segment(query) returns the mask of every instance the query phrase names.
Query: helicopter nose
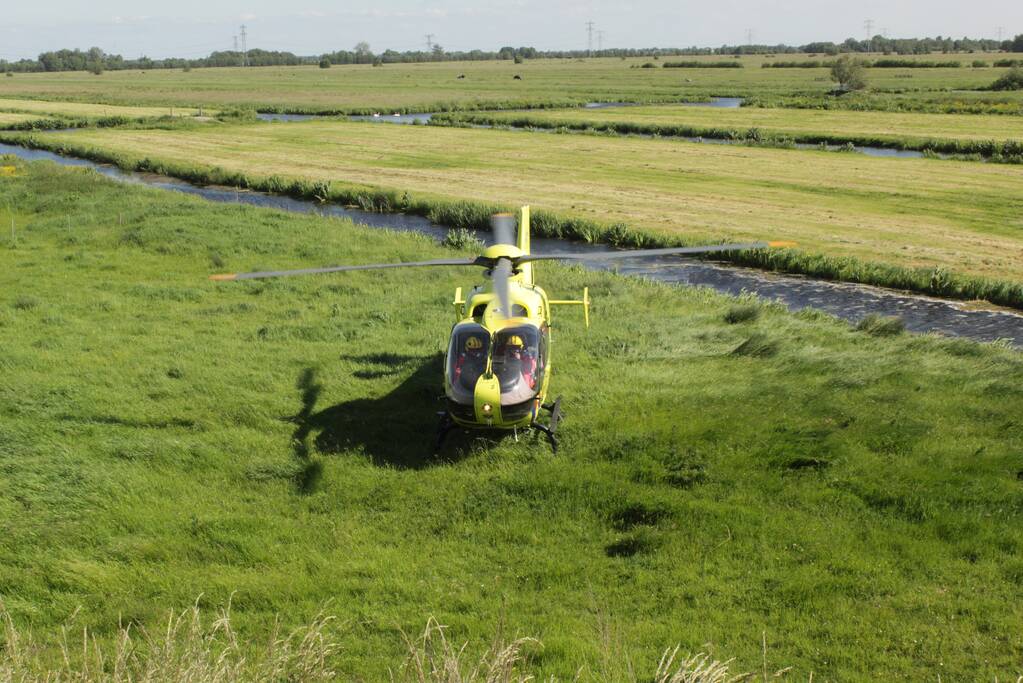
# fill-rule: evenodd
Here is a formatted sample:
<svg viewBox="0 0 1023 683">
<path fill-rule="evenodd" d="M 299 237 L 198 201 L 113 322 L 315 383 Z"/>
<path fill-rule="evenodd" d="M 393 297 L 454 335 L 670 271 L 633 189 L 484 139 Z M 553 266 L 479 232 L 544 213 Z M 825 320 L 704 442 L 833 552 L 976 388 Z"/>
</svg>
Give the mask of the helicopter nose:
<svg viewBox="0 0 1023 683">
<path fill-rule="evenodd" d="M 497 377 L 493 375 L 489 377 L 482 374 L 475 385 L 474 400 L 476 412 L 476 419 L 478 423 L 489 426 L 501 423 L 500 383 Z"/>
</svg>

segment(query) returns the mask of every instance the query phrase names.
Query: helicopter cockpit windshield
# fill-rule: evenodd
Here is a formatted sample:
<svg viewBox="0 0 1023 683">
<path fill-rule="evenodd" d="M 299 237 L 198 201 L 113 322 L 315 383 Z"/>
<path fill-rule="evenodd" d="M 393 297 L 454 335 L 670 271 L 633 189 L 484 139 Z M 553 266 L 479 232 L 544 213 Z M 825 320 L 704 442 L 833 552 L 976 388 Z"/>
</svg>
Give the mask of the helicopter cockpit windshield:
<svg viewBox="0 0 1023 683">
<path fill-rule="evenodd" d="M 542 331 L 534 325 L 521 325 L 500 330 L 494 336 L 492 358 L 492 369 L 499 381 L 501 393 L 501 404 L 505 406 L 520 404 L 533 398 L 541 388 L 546 360 L 546 330 Z"/>
<path fill-rule="evenodd" d="M 456 327 L 452 334 L 447 360 L 446 370 L 452 394 L 451 398 L 457 402 L 467 405 L 473 405 L 475 387 L 478 379 L 486 369 L 491 339 L 490 332 L 482 326 L 474 323 L 467 323 Z"/>
<path fill-rule="evenodd" d="M 530 324 L 519 325 L 503 329 L 493 334 L 483 326 L 475 323 L 462 323 L 453 330 L 447 357 L 446 371 L 450 390 L 449 397 L 456 402 L 465 405 L 472 405 L 477 382 L 486 369 L 489 358 L 492 372 L 499 382 L 502 406 L 517 405 L 532 400 L 542 387 L 547 357 L 547 337 L 546 326 L 542 329 Z"/>
</svg>

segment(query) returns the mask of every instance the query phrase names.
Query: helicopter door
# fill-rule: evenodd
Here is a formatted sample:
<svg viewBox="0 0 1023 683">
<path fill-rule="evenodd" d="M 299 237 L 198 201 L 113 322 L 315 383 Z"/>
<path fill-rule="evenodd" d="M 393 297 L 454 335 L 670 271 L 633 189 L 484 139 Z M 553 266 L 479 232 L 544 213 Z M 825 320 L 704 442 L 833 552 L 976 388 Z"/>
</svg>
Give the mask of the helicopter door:
<svg viewBox="0 0 1023 683">
<path fill-rule="evenodd" d="M 458 403 L 465 405 L 473 405 L 475 388 L 478 379 L 485 370 L 491 339 L 489 331 L 482 326 L 474 323 L 464 323 L 455 327 L 451 335 L 451 339 L 446 361 L 446 370 L 449 398 Z"/>
<path fill-rule="evenodd" d="M 546 364 L 547 336 L 546 325 L 542 330 L 533 325 L 522 325 L 501 330 L 494 335 L 494 345 L 492 357 L 492 369 L 500 384 L 502 406 L 522 404 L 534 398 L 541 388 Z"/>
</svg>

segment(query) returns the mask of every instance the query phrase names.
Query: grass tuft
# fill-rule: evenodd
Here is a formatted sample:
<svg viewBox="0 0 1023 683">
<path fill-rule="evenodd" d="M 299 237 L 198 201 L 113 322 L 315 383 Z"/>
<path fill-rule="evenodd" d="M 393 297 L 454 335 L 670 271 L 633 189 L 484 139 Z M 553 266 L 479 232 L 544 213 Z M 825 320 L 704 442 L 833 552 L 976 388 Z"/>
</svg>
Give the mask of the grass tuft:
<svg viewBox="0 0 1023 683">
<path fill-rule="evenodd" d="M 656 506 L 641 502 L 634 502 L 618 508 L 612 513 L 610 519 L 612 527 L 620 531 L 627 531 L 638 526 L 654 526 L 670 516 L 670 511 L 662 506 Z"/>
<path fill-rule="evenodd" d="M 18 295 L 12 304 L 15 309 L 20 310 L 30 310 L 38 307 L 41 303 L 39 299 L 30 295 Z"/>
<path fill-rule="evenodd" d="M 905 331 L 905 323 L 901 318 L 894 316 L 882 316 L 878 314 L 870 314 L 865 317 L 857 324 L 855 329 L 876 337 L 887 337 L 899 335 Z"/>
<path fill-rule="evenodd" d="M 731 355 L 738 356 L 756 358 L 766 358 L 771 357 L 777 354 L 780 345 L 778 341 L 769 338 L 765 335 L 761 333 L 755 333 L 733 350 Z"/>
<path fill-rule="evenodd" d="M 637 529 L 609 544 L 605 548 L 605 554 L 611 558 L 630 558 L 637 555 L 651 553 L 660 545 L 659 539 L 647 527 Z"/>
<path fill-rule="evenodd" d="M 448 247 L 460 250 L 482 251 L 484 244 L 483 240 L 479 238 L 475 231 L 465 228 L 455 228 L 448 231 L 442 243 Z"/>
<path fill-rule="evenodd" d="M 722 662 L 714 659 L 709 654 L 699 653 L 689 656 L 683 656 L 676 661 L 681 647 L 677 646 L 673 649 L 666 650 L 662 657 L 654 677 L 654 683 L 735 683 L 752 680 L 755 676 L 751 673 L 732 674 L 729 669 L 732 660 Z"/>
<path fill-rule="evenodd" d="M 533 638 L 520 638 L 505 644 L 499 632 L 492 645 L 478 658 L 472 660 L 467 653 L 468 642 L 458 647 L 452 643 L 445 634 L 446 627 L 431 617 L 421 635 L 414 640 L 402 632 L 407 648 L 406 660 L 391 677 L 392 682 L 409 683 L 525 683 L 536 679 L 524 671 L 529 662 L 529 651 L 534 648 L 542 649 L 541 642 Z"/>
<path fill-rule="evenodd" d="M 760 316 L 760 308 L 754 305 L 737 305 L 730 308 L 724 315 L 724 321 L 729 324 L 736 324 L 754 321 Z"/>
</svg>

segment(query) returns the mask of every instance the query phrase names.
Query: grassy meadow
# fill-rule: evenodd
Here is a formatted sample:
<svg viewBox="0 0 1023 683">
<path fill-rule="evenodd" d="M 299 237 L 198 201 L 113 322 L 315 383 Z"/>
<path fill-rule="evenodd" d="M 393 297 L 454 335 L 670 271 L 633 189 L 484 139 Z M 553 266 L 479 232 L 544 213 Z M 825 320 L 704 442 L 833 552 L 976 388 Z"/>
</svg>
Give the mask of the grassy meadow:
<svg viewBox="0 0 1023 683">
<path fill-rule="evenodd" d="M 286 192 L 295 179 L 330 195 L 354 187 L 392 190 L 399 203 L 470 201 L 510 206 L 526 203 L 558 215 L 604 225 L 623 224 L 631 230 L 669 238 L 693 240 L 795 240 L 803 253 L 901 269 L 888 280 L 866 280 L 855 267 L 821 271 L 827 276 L 923 289 L 951 274 L 1007 283 L 1001 304 L 1019 305 L 1023 299 L 1016 290 L 1023 281 L 1023 196 L 1018 192 L 1023 175 L 1019 167 L 926 159 L 879 159 L 843 153 L 716 145 L 621 137 L 532 134 L 511 131 L 387 125 L 338 121 L 314 121 L 301 123 L 236 125 L 158 130 L 89 130 L 37 136 L 34 144 L 184 177 L 254 185 Z M 808 256 L 792 265 L 811 273 L 819 262 Z M 900 275 L 908 271 L 922 274 L 915 279 Z"/>
<path fill-rule="evenodd" d="M 0 414 L 0 601 L 18 629 L 44 646 L 41 667 L 59 665 L 59 626 L 80 606 L 73 623 L 106 643 L 126 624 L 159 632 L 169 609 L 231 605 L 241 648 L 266 638 L 278 613 L 286 628 L 310 622 L 322 608 L 337 616 L 343 647 L 330 661 L 344 680 L 382 680 L 405 653 L 398 629 L 415 634 L 432 614 L 472 653 L 484 649 L 495 633 L 540 638 L 523 670 L 543 678 L 610 680 L 649 679 L 665 646 L 708 652 L 743 671 L 791 667 L 792 680 L 1013 680 L 1022 673 L 1023 535 L 1023 356 L 996 346 L 902 334 L 883 324 L 858 330 L 820 313 L 791 314 L 771 305 L 544 263 L 538 277 L 552 295 L 569 296 L 589 285 L 594 304 L 592 329 L 570 312 L 555 318 L 553 387 L 567 405 L 559 456 L 532 439 L 460 437 L 438 458 L 429 453 L 453 288 L 479 279 L 476 271 L 382 272 L 232 284 L 208 282 L 208 273 L 329 263 L 409 260 L 452 253 L 422 237 L 361 228 L 344 221 L 233 206 L 107 181 L 93 172 L 21 163 L 0 184 Z"/>
<path fill-rule="evenodd" d="M 84 72 L 21 74 L 0 80 L 0 98 L 27 98 L 127 105 L 228 108 L 242 106 L 271 111 L 319 113 L 357 113 L 577 105 L 592 101 L 673 102 L 705 98 L 713 95 L 738 96 L 810 106 L 845 106 L 846 98 L 824 98 L 834 86 L 826 69 L 763 69 L 764 57 L 752 56 L 738 60 L 745 69 L 664 69 L 661 64 L 674 59 L 625 59 L 528 60 L 522 64 L 504 61 L 334 66 L 325 70 L 315 66 L 133 71 L 111 71 L 98 76 Z M 930 97 L 927 108 L 959 108 L 966 99 L 974 108 L 1023 113 L 1023 95 L 1015 93 L 961 93 L 988 86 L 1007 69 L 962 67 L 926 69 L 869 69 L 870 86 L 881 94 L 849 99 L 849 106 L 917 108 L 919 98 Z M 988 63 L 1015 55 L 983 55 Z M 718 62 L 722 57 L 699 57 L 696 61 Z M 779 60 L 802 59 L 800 55 L 785 55 Z M 637 68 L 651 62 L 657 68 Z M 946 58 L 963 60 L 963 54 Z M 946 57 L 928 56 L 929 61 Z"/>
<path fill-rule="evenodd" d="M 755 128 L 758 137 L 792 140 L 798 142 L 854 143 L 910 149 L 934 148 L 958 150 L 982 146 L 976 143 L 1013 143 L 1023 154 L 1023 117 L 995 115 L 922 113 L 742 107 L 734 109 L 720 109 L 671 105 L 602 108 L 598 110 L 568 109 L 524 112 L 490 112 L 483 114 L 457 114 L 441 115 L 445 119 L 522 127 L 590 129 L 634 133 L 735 138 L 748 137 Z"/>
</svg>

